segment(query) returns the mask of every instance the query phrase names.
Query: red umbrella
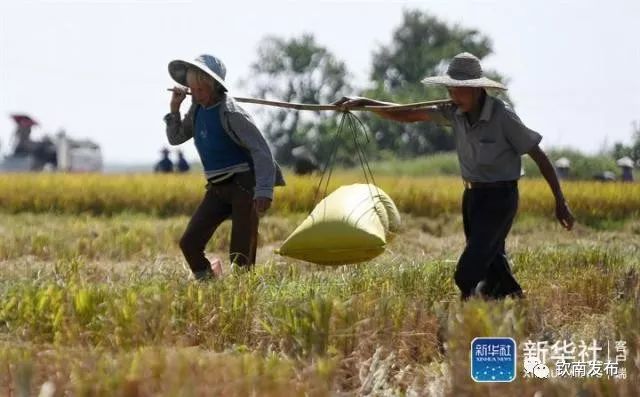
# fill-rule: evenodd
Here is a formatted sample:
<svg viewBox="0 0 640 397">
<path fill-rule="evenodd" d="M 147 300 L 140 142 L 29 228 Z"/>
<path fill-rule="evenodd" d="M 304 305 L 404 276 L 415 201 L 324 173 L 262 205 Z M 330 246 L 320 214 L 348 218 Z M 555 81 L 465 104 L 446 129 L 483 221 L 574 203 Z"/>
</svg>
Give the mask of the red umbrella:
<svg viewBox="0 0 640 397">
<path fill-rule="evenodd" d="M 12 114 L 11 116 L 16 123 L 22 126 L 26 126 L 28 127 L 36 125 L 38 125 L 38 123 L 29 116 L 24 114 Z"/>
</svg>

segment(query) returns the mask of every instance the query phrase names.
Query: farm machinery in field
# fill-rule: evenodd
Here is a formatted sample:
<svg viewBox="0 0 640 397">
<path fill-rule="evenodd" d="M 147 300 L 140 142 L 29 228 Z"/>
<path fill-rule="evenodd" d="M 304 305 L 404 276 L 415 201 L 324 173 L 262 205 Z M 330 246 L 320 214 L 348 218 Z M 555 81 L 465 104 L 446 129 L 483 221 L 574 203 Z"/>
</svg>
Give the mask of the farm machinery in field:
<svg viewBox="0 0 640 397">
<path fill-rule="evenodd" d="M 51 171 L 74 172 L 101 172 L 103 165 L 103 161 L 100 145 L 88 139 L 81 140 L 69 138 L 63 130 L 59 131 L 53 138 L 46 136 L 39 140 L 33 140 L 31 136 L 31 128 L 39 124 L 34 120 L 25 114 L 12 114 L 12 118 L 16 123 L 16 128 L 13 138 L 11 153 L 0 159 L 0 172 L 28 172 Z"/>
</svg>

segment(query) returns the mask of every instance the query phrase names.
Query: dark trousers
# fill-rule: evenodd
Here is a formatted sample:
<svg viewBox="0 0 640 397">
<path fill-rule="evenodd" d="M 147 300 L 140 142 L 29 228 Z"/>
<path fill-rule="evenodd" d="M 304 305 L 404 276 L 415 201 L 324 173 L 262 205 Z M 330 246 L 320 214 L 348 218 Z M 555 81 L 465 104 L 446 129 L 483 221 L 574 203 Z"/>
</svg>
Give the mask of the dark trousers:
<svg viewBox="0 0 640 397">
<path fill-rule="evenodd" d="M 250 267 L 255 263 L 257 244 L 257 235 L 259 219 L 254 206 L 253 192 L 255 183 L 254 173 L 250 172 L 245 172 L 236 175 L 218 184 L 208 185 L 204 198 L 193 215 L 180 241 L 180 247 L 191 269 L 195 273 L 208 272 L 211 265 L 205 256 L 204 252 L 206 245 L 220 224 L 230 217 L 232 224 L 230 244 L 230 261 L 236 265 Z"/>
<path fill-rule="evenodd" d="M 478 292 L 487 297 L 499 299 L 510 295 L 515 296 L 522 296 L 522 290 L 512 274 L 505 250 L 505 240 L 509 232 L 516 214 L 518 205 L 518 190 L 517 185 L 472 189 L 465 189 L 462 204 L 464 229 L 466 240 L 466 246 L 458 262 L 455 274 L 455 281 L 461 292 L 462 299 L 466 299 Z M 480 282 L 480 291 L 475 290 Z"/>
</svg>

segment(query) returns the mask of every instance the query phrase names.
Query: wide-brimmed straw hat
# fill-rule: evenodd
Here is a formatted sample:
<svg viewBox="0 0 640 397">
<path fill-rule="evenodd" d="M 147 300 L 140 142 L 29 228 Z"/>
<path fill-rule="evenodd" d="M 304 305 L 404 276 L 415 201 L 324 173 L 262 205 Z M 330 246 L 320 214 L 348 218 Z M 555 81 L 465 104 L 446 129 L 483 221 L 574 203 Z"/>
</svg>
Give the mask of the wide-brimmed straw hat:
<svg viewBox="0 0 640 397">
<path fill-rule="evenodd" d="M 184 86 L 187 86 L 186 76 L 188 68 L 196 68 L 206 73 L 218 82 L 224 89 L 228 91 L 228 88 L 224 80 L 226 75 L 226 68 L 223 62 L 218 58 L 212 55 L 206 54 L 202 54 L 193 61 L 177 60 L 171 61 L 168 66 L 169 73 L 176 82 Z"/>
<path fill-rule="evenodd" d="M 450 87 L 472 87 L 491 88 L 508 90 L 503 84 L 488 78 L 483 75 L 483 71 L 479 59 L 475 56 L 467 52 L 458 54 L 454 57 L 448 67 L 446 74 L 441 76 L 426 77 L 421 82 L 426 85 L 442 85 Z"/>
<path fill-rule="evenodd" d="M 619 167 L 624 167 L 633 168 L 634 166 L 635 165 L 633 160 L 627 156 L 626 156 L 617 160 L 616 163 Z"/>
<path fill-rule="evenodd" d="M 559 168 L 568 168 L 571 166 L 571 162 L 568 158 L 564 157 L 562 157 L 555 161 L 555 166 Z"/>
</svg>

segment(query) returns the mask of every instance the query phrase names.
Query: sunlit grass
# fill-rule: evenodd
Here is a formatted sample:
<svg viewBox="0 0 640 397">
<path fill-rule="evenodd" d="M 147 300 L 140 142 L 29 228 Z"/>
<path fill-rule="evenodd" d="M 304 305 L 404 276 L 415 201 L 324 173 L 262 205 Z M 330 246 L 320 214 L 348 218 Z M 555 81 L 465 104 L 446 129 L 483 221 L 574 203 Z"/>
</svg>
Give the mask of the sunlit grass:
<svg viewBox="0 0 640 397">
<path fill-rule="evenodd" d="M 362 386 L 359 371 L 377 351 L 393 354 L 393 364 L 388 370 L 387 386 L 398 391 L 409 386 L 396 383 L 393 377 L 409 364 L 416 378 L 427 377 L 427 366 L 443 361 L 459 380 L 449 385 L 452 390 L 481 390 L 468 379 L 468 345 L 475 336 L 508 335 L 520 340 L 579 336 L 585 338 L 624 339 L 635 349 L 640 335 L 634 325 L 639 317 L 637 302 L 640 295 L 637 263 L 615 252 L 595 248 L 582 251 L 573 250 L 525 251 L 514 254 L 515 273 L 527 290 L 527 300 L 521 301 L 459 303 L 451 278 L 454 264 L 438 262 L 393 266 L 384 263 L 314 270 L 293 265 L 263 264 L 250 274 L 230 275 L 220 281 L 202 284 L 187 281 L 175 268 L 161 267 L 142 273 L 135 269 L 116 279 L 80 260 L 62 260 L 46 271 L 29 270 L 0 283 L 0 331 L 5 342 L 0 358 L 17 371 L 20 364 L 30 368 L 30 388 L 40 384 L 64 361 L 59 357 L 69 357 L 103 374 L 62 378 L 77 390 L 95 387 L 102 391 L 128 387 L 130 382 L 171 396 L 171 390 L 199 394 L 161 368 L 155 379 L 125 366 L 116 372 L 109 369 L 116 363 L 129 363 L 133 356 L 153 367 L 153 358 L 163 363 L 171 353 L 181 360 L 170 365 L 204 367 L 220 365 L 207 351 L 228 352 L 230 371 L 257 371 L 272 381 L 247 383 L 245 378 L 234 391 L 265 387 L 266 395 L 286 387 L 286 374 L 301 370 L 310 381 L 300 386 L 292 376 L 290 387 L 328 391 L 343 383 Z M 246 359 L 245 352 L 257 355 L 252 366 L 232 369 Z M 503 390 L 533 387 L 521 378 Z M 50 362 L 41 360 L 42 349 L 59 358 Z M 181 355 L 179 351 L 195 345 L 201 353 Z M 319 377 L 329 382 L 329 389 L 317 388 Z M 261 367 L 262 360 L 274 361 L 272 370 Z M 63 371 L 79 371 L 72 365 L 63 365 Z M 319 374 L 319 362 L 324 362 L 324 374 Z M 200 386 L 213 387 L 207 380 Z M 637 368 L 629 373 L 637 378 Z"/>
<path fill-rule="evenodd" d="M 637 185 L 568 183 L 563 185 L 580 223 L 568 234 L 553 219 L 551 196 L 543 181 L 524 181 L 521 185 L 521 208 L 508 242 L 515 275 L 525 290 L 526 300 L 460 302 L 451 276 L 464 242 L 459 210 L 461 188 L 457 178 L 382 178 L 377 182 L 389 192 L 403 212 L 403 230 L 382 256 L 362 265 L 324 268 L 278 257 L 272 251 L 292 231 L 312 205 L 316 179 L 289 177 L 290 186 L 279 190 L 274 211 L 261 221 L 259 263 L 252 273 L 231 274 L 225 262 L 225 278 L 209 283 L 191 281 L 178 247 L 179 236 L 204 191 L 200 177 L 39 175 L 0 177 L 0 395 L 38 395 L 43 388 L 56 389 L 53 395 L 114 396 L 247 396 L 403 395 L 473 396 L 566 395 L 640 396 L 640 258 Z M 548 381 L 518 378 L 511 384 L 476 384 L 469 377 L 469 345 L 477 336 L 509 336 L 518 340 L 626 340 L 629 350 L 627 380 Z M 206 248 L 209 254 L 224 255 L 228 247 L 228 222 Z M 340 173 L 335 184 L 359 181 L 355 174 Z"/>
</svg>

